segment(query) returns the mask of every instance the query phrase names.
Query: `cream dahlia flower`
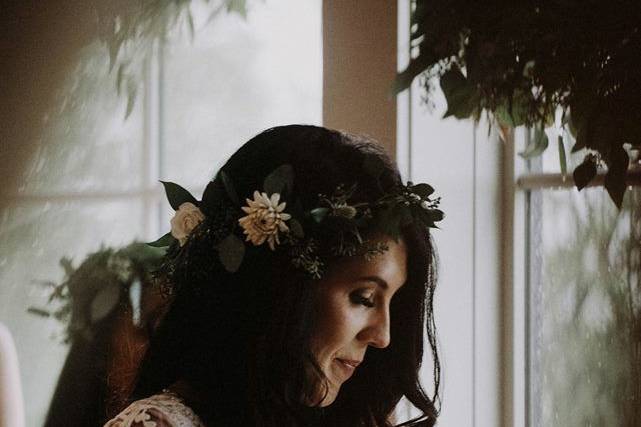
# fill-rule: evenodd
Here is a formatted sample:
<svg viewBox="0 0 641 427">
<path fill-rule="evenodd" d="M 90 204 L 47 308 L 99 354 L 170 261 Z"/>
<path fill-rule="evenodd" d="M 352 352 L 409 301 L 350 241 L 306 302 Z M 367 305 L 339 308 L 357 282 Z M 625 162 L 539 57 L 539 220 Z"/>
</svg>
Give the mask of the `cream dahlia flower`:
<svg viewBox="0 0 641 427">
<path fill-rule="evenodd" d="M 279 238 L 279 232 L 288 232 L 290 228 L 284 223 L 292 217 L 283 211 L 286 206 L 285 202 L 279 204 L 280 194 L 276 192 L 269 197 L 266 193 L 260 193 L 256 190 L 253 195 L 254 200 L 246 199 L 248 206 L 241 208 L 247 215 L 239 219 L 239 223 L 247 236 L 246 241 L 250 241 L 257 246 L 262 244 L 267 241 L 271 250 L 275 250 L 275 245 L 280 243 Z"/>
<path fill-rule="evenodd" d="M 186 202 L 181 204 L 170 222 L 171 226 L 171 235 L 179 241 L 180 246 L 182 246 L 186 243 L 188 236 L 198 224 L 204 220 L 205 216 L 199 208 L 190 202 Z"/>
</svg>

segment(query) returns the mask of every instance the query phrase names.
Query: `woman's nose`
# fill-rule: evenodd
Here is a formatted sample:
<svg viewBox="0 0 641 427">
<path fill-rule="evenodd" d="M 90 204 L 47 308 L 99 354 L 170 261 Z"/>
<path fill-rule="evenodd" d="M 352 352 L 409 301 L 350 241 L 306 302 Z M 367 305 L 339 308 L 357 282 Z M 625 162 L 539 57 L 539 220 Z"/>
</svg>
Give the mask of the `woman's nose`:
<svg viewBox="0 0 641 427">
<path fill-rule="evenodd" d="M 391 343 L 390 326 L 390 319 L 389 310 L 387 308 L 374 311 L 366 327 L 362 332 L 363 336 L 361 338 L 367 341 L 367 344 L 373 347 L 380 348 L 386 348 Z"/>
</svg>

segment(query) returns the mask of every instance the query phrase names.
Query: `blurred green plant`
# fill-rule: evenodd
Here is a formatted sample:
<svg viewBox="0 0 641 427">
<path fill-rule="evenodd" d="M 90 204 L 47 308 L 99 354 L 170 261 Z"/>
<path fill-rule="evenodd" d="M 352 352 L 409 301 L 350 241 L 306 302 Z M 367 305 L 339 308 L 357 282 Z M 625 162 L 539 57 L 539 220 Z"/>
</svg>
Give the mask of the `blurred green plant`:
<svg viewBox="0 0 641 427">
<path fill-rule="evenodd" d="M 121 302 L 129 302 L 132 308 L 132 314 L 140 313 L 140 296 L 143 286 L 152 282 L 151 272 L 159 267 L 165 250 L 157 248 L 153 248 L 144 243 L 135 242 L 121 249 L 103 247 L 95 253 L 90 253 L 78 267 L 74 267 L 71 259 L 64 257 L 59 262 L 65 272 L 65 279 L 60 284 L 50 281 L 42 282 L 49 291 L 48 307 L 30 307 L 27 312 L 44 317 L 53 317 L 65 326 L 64 343 L 69 343 L 78 339 L 91 340 L 97 324 L 108 316 Z"/>
<path fill-rule="evenodd" d="M 534 373 L 541 379 L 541 425 L 575 427 L 590 425 L 631 427 L 638 426 L 641 419 L 641 209 L 641 190 L 635 189 L 627 192 L 626 199 L 620 211 L 616 211 L 601 195 L 590 189 L 583 197 L 572 197 L 572 203 L 561 193 L 550 195 L 551 211 L 559 220 L 558 224 L 573 224 L 569 242 L 563 238 L 542 256 L 544 264 L 541 307 L 531 307 L 541 312 L 540 348 L 535 349 L 541 359 L 541 372 Z M 556 225 L 551 228 L 551 233 L 557 233 Z"/>
<path fill-rule="evenodd" d="M 152 54 L 154 46 L 157 42 L 166 40 L 170 31 L 181 25 L 186 27 L 192 40 L 194 39 L 196 32 L 191 6 L 197 0 L 121 0 L 116 2 L 94 1 L 90 3 L 95 15 L 98 38 L 107 47 L 109 54 L 109 71 L 116 70 L 116 88 L 119 93 L 126 93 L 127 103 L 125 119 L 131 114 L 137 97 L 139 76 L 142 62 Z M 219 13 L 225 10 L 229 13 L 238 13 L 245 19 L 247 15 L 247 0 L 198 0 L 212 7 L 206 24 L 210 23 Z"/>
<path fill-rule="evenodd" d="M 414 0 L 411 16 L 411 47 L 416 53 L 405 70 L 397 74 L 396 91 L 404 90 L 418 75 L 427 100 L 433 93 L 435 80 L 439 81 L 448 105 L 446 116 L 479 120 L 484 112 L 490 120 L 502 127 L 530 126 L 536 129 L 539 135 L 521 155 L 525 158 L 541 154 L 549 145 L 543 129 L 555 125 L 555 114 L 560 111 L 556 125 L 563 128 L 576 139 L 572 151 L 588 150 L 584 162 L 575 169 L 573 174 L 579 191 L 596 176 L 598 167 L 608 166 L 604 186 L 619 209 L 626 189 L 626 175 L 629 159 L 623 144 L 639 147 L 641 143 L 641 9 L 636 0 L 617 0 L 612 2 L 575 0 L 509 2 L 496 0 L 471 2 L 462 0 L 433 1 Z"/>
</svg>

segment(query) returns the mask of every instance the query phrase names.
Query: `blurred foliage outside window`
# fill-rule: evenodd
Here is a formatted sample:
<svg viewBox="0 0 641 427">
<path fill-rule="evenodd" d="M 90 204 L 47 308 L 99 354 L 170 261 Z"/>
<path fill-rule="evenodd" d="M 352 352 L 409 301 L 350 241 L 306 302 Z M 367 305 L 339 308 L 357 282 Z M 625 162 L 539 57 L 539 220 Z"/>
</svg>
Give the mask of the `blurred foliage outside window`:
<svg viewBox="0 0 641 427">
<path fill-rule="evenodd" d="M 530 373 L 529 414 L 531 426 L 624 426 L 638 426 L 641 415 L 641 188 L 633 187 L 626 192 L 622 209 L 618 211 L 601 188 L 588 188 L 579 193 L 574 188 L 562 190 L 548 188 L 531 191 L 530 206 L 531 233 L 529 237 L 530 244 L 531 282 L 529 296 L 530 337 L 529 367 Z"/>
</svg>

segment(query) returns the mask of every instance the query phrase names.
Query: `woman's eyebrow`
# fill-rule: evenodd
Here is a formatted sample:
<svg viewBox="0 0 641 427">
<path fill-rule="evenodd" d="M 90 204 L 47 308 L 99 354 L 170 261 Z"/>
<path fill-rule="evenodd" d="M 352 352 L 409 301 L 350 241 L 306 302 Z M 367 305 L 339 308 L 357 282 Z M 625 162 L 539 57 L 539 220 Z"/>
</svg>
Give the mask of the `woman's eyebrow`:
<svg viewBox="0 0 641 427">
<path fill-rule="evenodd" d="M 387 282 L 383 279 L 377 276 L 365 276 L 357 279 L 357 281 L 361 282 L 362 281 L 368 281 L 376 283 L 379 286 L 384 290 L 387 290 L 389 287 Z"/>
</svg>

